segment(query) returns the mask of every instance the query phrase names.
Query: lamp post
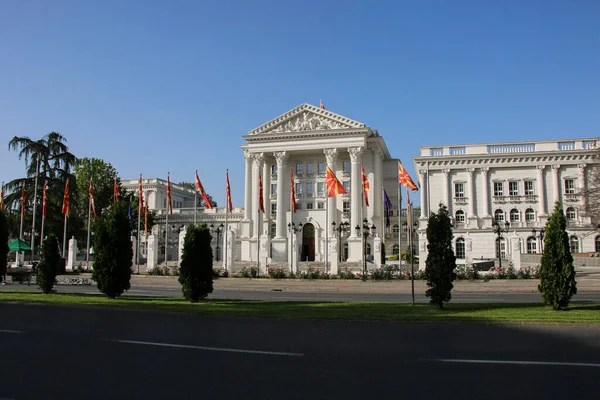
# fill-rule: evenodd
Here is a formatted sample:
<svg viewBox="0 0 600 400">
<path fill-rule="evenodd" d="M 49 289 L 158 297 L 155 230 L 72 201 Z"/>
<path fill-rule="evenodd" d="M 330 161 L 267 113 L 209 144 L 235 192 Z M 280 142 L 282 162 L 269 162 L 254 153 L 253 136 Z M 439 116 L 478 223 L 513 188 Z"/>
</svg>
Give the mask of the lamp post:
<svg viewBox="0 0 600 400">
<path fill-rule="evenodd" d="M 532 230 L 532 235 L 535 237 L 540 239 L 541 254 L 543 254 L 544 242 L 545 229 L 540 227 L 539 234 L 534 227 Z"/>
<path fill-rule="evenodd" d="M 335 237 L 339 239 L 339 248 L 338 261 L 342 263 L 342 240 L 346 235 L 350 233 L 350 223 L 348 222 L 341 222 L 338 226 L 334 220 L 332 223 L 332 229 L 334 233 Z"/>
<path fill-rule="evenodd" d="M 216 233 L 217 237 L 216 248 L 216 261 L 219 262 L 220 250 L 220 246 L 221 240 L 220 242 L 221 235 L 224 229 L 224 225 L 222 222 L 220 225 L 216 227 L 212 223 L 210 226 L 210 230 L 212 234 Z"/>
<path fill-rule="evenodd" d="M 412 228 L 409 233 L 410 235 L 409 242 L 410 240 L 410 244 L 411 272 L 411 288 L 412 302 L 413 306 L 415 304 L 414 283 L 414 252 L 415 254 L 414 247 L 414 238 L 412 237 L 417 237 L 417 232 L 418 224 L 414 222 L 413 226 L 413 230 Z"/>
<path fill-rule="evenodd" d="M 498 246 L 498 250 L 499 268 L 503 267 L 502 266 L 501 261 L 502 257 L 501 250 L 501 241 L 500 239 L 503 233 L 507 233 L 508 232 L 510 227 L 510 222 L 506 221 L 503 228 L 496 219 L 492 224 L 493 232 L 497 235 L 498 239 L 497 238 Z"/>
<path fill-rule="evenodd" d="M 287 225 L 291 240 L 290 249 L 290 264 L 289 268 L 291 273 L 295 272 L 294 271 L 294 252 L 296 251 L 294 245 L 294 237 L 296 233 L 301 231 L 302 229 L 303 224 L 301 223 L 300 222 L 297 228 L 295 224 L 296 223 L 292 222 Z"/>
<path fill-rule="evenodd" d="M 367 257 L 366 259 L 367 238 L 370 236 L 375 236 L 376 228 L 374 224 L 369 224 L 367 219 L 365 218 L 363 221 L 362 229 L 358 224 L 355 229 L 357 236 L 361 236 L 361 232 L 362 230 L 363 244 L 363 280 L 367 280 Z"/>
</svg>

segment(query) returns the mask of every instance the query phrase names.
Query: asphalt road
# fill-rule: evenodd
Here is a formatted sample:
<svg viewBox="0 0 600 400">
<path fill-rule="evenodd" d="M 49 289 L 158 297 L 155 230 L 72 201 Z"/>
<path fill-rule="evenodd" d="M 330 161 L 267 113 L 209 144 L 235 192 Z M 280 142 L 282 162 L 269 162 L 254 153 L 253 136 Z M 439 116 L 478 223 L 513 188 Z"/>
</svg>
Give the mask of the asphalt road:
<svg viewBox="0 0 600 400">
<path fill-rule="evenodd" d="M 473 324 L 422 324 L 217 318 L 162 312 L 0 303 L 0 339 L 3 343 L 0 355 L 0 399 L 33 399 L 314 399 L 541 399 L 562 398 L 597 399 L 600 374 L 600 326 L 556 326 Z"/>
<path fill-rule="evenodd" d="M 411 294 L 360 293 L 344 293 L 272 291 L 215 290 L 209 297 L 215 299 L 271 300 L 294 301 L 339 301 L 346 302 L 350 301 L 371 302 L 412 302 Z M 541 297 L 539 293 L 477 293 L 467 294 L 453 293 L 451 302 L 462 303 L 541 303 Z M 164 287 L 132 286 L 126 295 L 147 296 L 182 297 L 181 289 L 177 287 Z M 56 290 L 60 293 L 98 293 L 97 286 L 57 285 Z M 573 297 L 573 302 L 591 302 L 600 303 L 600 294 L 581 294 Z M 38 287 L 34 285 L 30 286 L 19 284 L 0 286 L 1 290 L 39 291 Z M 426 303 L 430 300 L 423 294 L 415 294 L 416 302 Z"/>
</svg>

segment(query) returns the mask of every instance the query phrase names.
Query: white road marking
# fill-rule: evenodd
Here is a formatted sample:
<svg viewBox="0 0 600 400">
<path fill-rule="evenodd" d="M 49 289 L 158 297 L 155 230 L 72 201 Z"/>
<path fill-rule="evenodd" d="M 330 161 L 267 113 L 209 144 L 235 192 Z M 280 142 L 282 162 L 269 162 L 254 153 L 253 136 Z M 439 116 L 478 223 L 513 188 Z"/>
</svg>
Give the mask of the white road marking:
<svg viewBox="0 0 600 400">
<path fill-rule="evenodd" d="M 230 348 L 211 347 L 175 344 L 152 342 L 139 341 L 127 340 L 110 340 L 121 343 L 134 344 L 163 347 L 180 348 L 203 350 L 209 351 L 230 352 L 236 353 L 257 354 L 266 355 L 287 356 L 300 357 L 305 355 L 301 353 L 279 352 L 271 351 L 253 350 Z"/>
<path fill-rule="evenodd" d="M 522 365 L 530 365 L 553 366 L 585 367 L 600 368 L 600 363 L 567 362 L 534 361 L 518 360 L 488 360 L 466 359 L 434 359 L 429 361 L 445 362 L 450 363 L 466 363 L 489 364 L 499 364 Z"/>
<path fill-rule="evenodd" d="M 22 331 L 12 330 L 10 330 L 0 329 L 0 333 L 13 333 L 15 334 L 22 333 Z"/>
</svg>

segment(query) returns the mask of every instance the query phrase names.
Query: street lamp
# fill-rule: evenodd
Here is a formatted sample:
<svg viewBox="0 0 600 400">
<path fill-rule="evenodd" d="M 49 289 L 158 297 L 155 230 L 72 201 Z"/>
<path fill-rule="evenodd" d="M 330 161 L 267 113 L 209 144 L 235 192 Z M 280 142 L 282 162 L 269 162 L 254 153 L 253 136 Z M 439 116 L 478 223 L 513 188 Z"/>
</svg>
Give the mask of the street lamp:
<svg viewBox="0 0 600 400">
<path fill-rule="evenodd" d="M 363 222 L 362 228 L 358 224 L 355 229 L 357 236 L 361 236 L 361 230 L 362 230 L 363 244 L 363 280 L 367 280 L 367 259 L 366 257 L 367 239 L 370 236 L 375 236 L 376 228 L 374 224 L 369 224 L 367 219 L 365 218 Z"/>
<path fill-rule="evenodd" d="M 216 248 L 216 261 L 219 262 L 220 248 L 220 241 L 221 235 L 224 229 L 224 225 L 222 222 L 220 225 L 216 227 L 212 223 L 210 226 L 210 230 L 212 234 L 216 233 L 217 237 Z"/>
<path fill-rule="evenodd" d="M 498 250 L 499 268 L 501 268 L 502 267 L 501 262 L 502 257 L 501 250 L 501 241 L 500 239 L 503 233 L 507 233 L 508 232 L 510 227 L 510 224 L 507 220 L 504 225 L 503 229 L 496 219 L 492 224 L 493 232 L 497 235 L 498 239 L 497 238 L 498 246 Z"/>
<path fill-rule="evenodd" d="M 342 241 L 343 237 L 344 237 L 350 233 L 350 223 L 348 222 L 341 222 L 336 228 L 336 223 L 334 220 L 332 223 L 332 227 L 335 237 L 339 239 L 339 254 L 338 256 L 339 262 L 342 262 Z"/>
<path fill-rule="evenodd" d="M 287 224 L 291 239 L 290 250 L 290 263 L 289 270 L 290 268 L 290 273 L 294 272 L 294 252 L 296 251 L 294 245 L 294 237 L 296 233 L 301 231 L 302 229 L 303 224 L 301 223 L 300 222 L 297 228 L 295 224 L 296 223 L 292 222 Z"/>
<path fill-rule="evenodd" d="M 543 254 L 544 242 L 545 229 L 540 227 L 539 234 L 538 233 L 534 227 L 532 230 L 532 235 L 535 237 L 540 239 L 541 254 Z"/>
</svg>

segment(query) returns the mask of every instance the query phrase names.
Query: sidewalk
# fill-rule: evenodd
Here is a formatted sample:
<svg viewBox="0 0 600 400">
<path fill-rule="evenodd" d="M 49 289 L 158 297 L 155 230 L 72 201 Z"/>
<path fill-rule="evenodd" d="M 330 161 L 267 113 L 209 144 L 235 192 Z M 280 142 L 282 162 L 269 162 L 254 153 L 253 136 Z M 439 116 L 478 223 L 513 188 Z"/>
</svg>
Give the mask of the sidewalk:
<svg viewBox="0 0 600 400">
<path fill-rule="evenodd" d="M 219 278 L 214 281 L 214 290 L 243 291 L 271 291 L 329 293 L 380 293 L 384 294 L 403 293 L 411 293 L 411 281 L 407 280 L 389 281 L 332 280 L 304 280 L 300 279 L 282 280 L 263 278 L 256 279 L 236 278 Z M 533 279 L 529 280 L 491 280 L 487 282 L 481 281 L 467 281 L 459 280 L 454 282 L 453 293 L 537 293 L 538 280 Z M 176 276 L 161 276 L 131 275 L 131 286 L 160 287 L 180 287 Z M 594 279 L 581 279 L 577 281 L 578 294 L 587 293 L 600 294 L 600 280 Z M 422 280 L 415 280 L 415 292 L 422 293 L 427 289 L 426 281 Z"/>
</svg>

